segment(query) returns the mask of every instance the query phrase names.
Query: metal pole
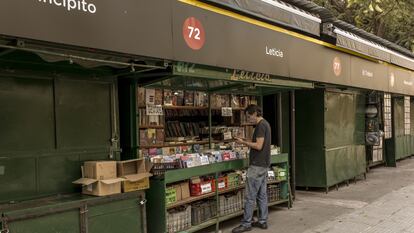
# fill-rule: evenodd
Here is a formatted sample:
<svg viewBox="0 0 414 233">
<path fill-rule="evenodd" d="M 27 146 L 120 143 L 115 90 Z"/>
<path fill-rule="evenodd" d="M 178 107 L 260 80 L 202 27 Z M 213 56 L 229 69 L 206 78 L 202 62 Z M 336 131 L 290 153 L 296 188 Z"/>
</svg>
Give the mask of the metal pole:
<svg viewBox="0 0 414 233">
<path fill-rule="evenodd" d="M 211 93 L 208 93 L 208 119 L 209 123 L 208 121 L 209 127 L 209 149 L 212 149 L 212 116 L 211 99 Z"/>
<path fill-rule="evenodd" d="M 277 141 L 278 145 L 282 150 L 282 145 L 283 141 L 282 136 L 283 135 L 282 132 L 283 128 L 282 126 L 283 122 L 282 117 L 282 94 L 280 91 L 277 95 Z"/>
<path fill-rule="evenodd" d="M 295 178 L 296 150 L 296 139 L 295 141 L 296 135 L 295 133 L 296 129 L 296 124 L 295 119 L 296 121 L 295 114 L 295 92 L 294 90 L 290 92 L 290 123 L 291 129 L 290 138 L 291 144 L 290 142 L 291 148 L 290 147 L 291 157 L 291 188 L 293 200 L 295 199 L 295 195 L 296 183 Z"/>
</svg>

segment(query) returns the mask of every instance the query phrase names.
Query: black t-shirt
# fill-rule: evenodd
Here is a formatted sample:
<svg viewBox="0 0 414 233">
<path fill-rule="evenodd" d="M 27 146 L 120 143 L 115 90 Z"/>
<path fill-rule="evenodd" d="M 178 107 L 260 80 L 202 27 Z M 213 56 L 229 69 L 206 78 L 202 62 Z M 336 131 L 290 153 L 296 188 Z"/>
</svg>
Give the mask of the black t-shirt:
<svg viewBox="0 0 414 233">
<path fill-rule="evenodd" d="M 264 138 L 263 148 L 260 151 L 252 148 L 250 149 L 249 160 L 250 165 L 252 165 L 262 167 L 266 167 L 266 168 L 270 167 L 271 144 L 271 128 L 269 123 L 264 119 L 262 119 L 257 125 L 254 132 L 252 140 L 255 143 L 257 138 Z"/>
</svg>

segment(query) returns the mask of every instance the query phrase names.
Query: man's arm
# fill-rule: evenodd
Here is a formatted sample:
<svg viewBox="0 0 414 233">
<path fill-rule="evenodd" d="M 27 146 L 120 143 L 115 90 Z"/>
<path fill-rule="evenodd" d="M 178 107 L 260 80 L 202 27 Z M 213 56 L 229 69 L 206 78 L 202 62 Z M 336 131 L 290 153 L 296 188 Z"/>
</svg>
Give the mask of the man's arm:
<svg viewBox="0 0 414 233">
<path fill-rule="evenodd" d="M 245 141 L 239 138 L 236 138 L 238 143 L 244 144 L 245 145 L 249 147 L 259 151 L 263 149 L 264 139 L 264 137 L 258 137 L 257 139 L 256 137 L 256 142 L 251 142 Z"/>
</svg>

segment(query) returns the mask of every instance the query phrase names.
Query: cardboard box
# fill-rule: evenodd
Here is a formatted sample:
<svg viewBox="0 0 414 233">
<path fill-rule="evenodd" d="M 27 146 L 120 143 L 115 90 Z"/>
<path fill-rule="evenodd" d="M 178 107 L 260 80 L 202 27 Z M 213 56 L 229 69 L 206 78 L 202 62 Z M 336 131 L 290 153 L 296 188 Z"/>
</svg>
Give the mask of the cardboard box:
<svg viewBox="0 0 414 233">
<path fill-rule="evenodd" d="M 190 193 L 189 182 L 187 181 L 188 182 L 184 182 L 180 183 L 181 193 L 181 199 L 183 200 L 189 198 L 190 198 Z"/>
<path fill-rule="evenodd" d="M 98 180 L 103 180 L 116 179 L 117 177 L 117 172 L 116 161 L 86 161 L 85 163 L 84 161 L 83 172 L 83 178 L 86 178 Z"/>
<path fill-rule="evenodd" d="M 181 201 L 182 199 L 182 190 L 180 185 L 178 184 L 179 185 L 175 185 L 173 186 L 176 191 L 176 201 Z"/>
<path fill-rule="evenodd" d="M 83 185 L 82 189 L 82 193 L 84 194 L 98 196 L 103 196 L 121 193 L 121 181 L 124 179 L 117 178 L 113 179 L 101 180 L 86 178 L 82 178 L 72 182 L 75 184 L 79 184 Z"/>
<path fill-rule="evenodd" d="M 147 178 L 139 179 L 138 181 L 134 181 L 126 180 L 122 181 L 122 191 L 125 192 L 129 192 L 133 191 L 149 189 L 150 185 L 149 181 L 149 177 L 145 177 Z"/>
<path fill-rule="evenodd" d="M 123 178 L 122 185 L 122 192 L 128 192 L 146 189 L 150 188 L 149 183 L 149 177 L 153 176 L 149 172 L 151 168 L 150 163 L 143 159 L 132 159 L 134 160 L 119 161 L 117 164 L 117 171 L 118 177 Z"/>
</svg>

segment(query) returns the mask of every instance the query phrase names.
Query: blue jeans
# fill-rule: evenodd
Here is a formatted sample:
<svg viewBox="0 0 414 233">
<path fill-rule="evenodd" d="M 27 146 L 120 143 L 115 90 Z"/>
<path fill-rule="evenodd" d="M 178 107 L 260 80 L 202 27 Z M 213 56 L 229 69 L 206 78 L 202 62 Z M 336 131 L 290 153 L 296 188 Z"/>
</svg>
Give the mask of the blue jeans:
<svg viewBox="0 0 414 233">
<path fill-rule="evenodd" d="M 267 176 L 268 168 L 261 167 L 255 166 L 249 166 L 247 173 L 247 179 L 246 184 L 245 197 L 244 216 L 242 222 L 242 226 L 250 227 L 252 223 L 253 213 L 255 209 L 255 205 L 257 202 L 258 212 L 258 221 L 261 223 L 266 223 L 268 216 L 268 209 L 267 186 Z"/>
</svg>

